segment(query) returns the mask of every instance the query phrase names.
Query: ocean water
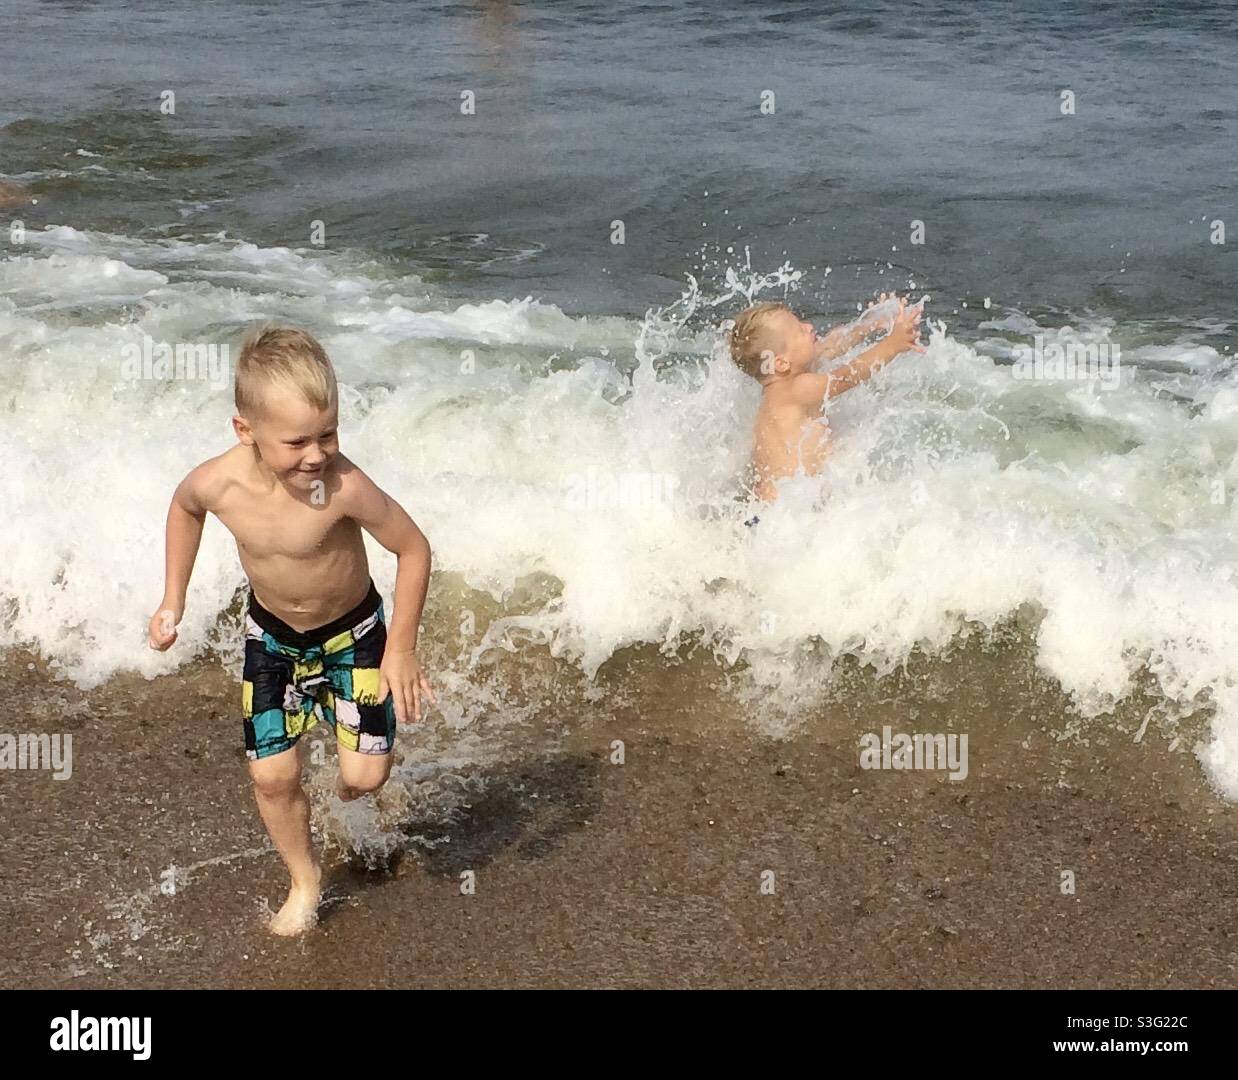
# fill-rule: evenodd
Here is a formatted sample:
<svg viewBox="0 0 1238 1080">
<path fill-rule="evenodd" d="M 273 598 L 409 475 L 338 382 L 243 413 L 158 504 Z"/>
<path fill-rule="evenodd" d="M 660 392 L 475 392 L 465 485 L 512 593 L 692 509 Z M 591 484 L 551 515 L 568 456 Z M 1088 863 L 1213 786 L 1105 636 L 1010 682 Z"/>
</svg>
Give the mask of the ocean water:
<svg viewBox="0 0 1238 1080">
<path fill-rule="evenodd" d="M 133 669 L 152 677 L 212 651 L 236 666 L 240 565 L 223 526 L 208 522 L 177 647 L 161 656 L 145 648 L 146 622 L 162 594 L 164 516 L 173 487 L 192 466 L 231 445 L 229 380 L 129 378 L 125 358 L 159 343 L 235 347 L 246 327 L 265 318 L 303 324 L 321 338 L 341 374 L 343 449 L 412 512 L 436 549 L 426 646 L 460 713 L 509 707 L 481 675 L 497 655 L 543 660 L 586 681 L 635 650 L 657 648 L 668 665 L 702 651 L 728 672 L 757 724 L 809 714 L 844 656 L 882 676 L 927 653 L 950 680 L 949 647 L 961 631 L 1016 626 L 1037 668 L 1069 694 L 1074 714 L 1101 720 L 1144 684 L 1155 688 L 1162 718 L 1207 714 L 1210 736 L 1193 748 L 1218 791 L 1238 799 L 1238 645 L 1235 243 L 1212 242 L 1238 222 L 1233 153 L 1238 116 L 1232 11 L 1203 5 L 1150 14 L 1110 3 L 1071 13 L 1049 4 L 864 5 L 551 4 L 277 5 L 226 2 L 136 15 L 85 2 L 5 9 L 0 176 L 38 201 L 1 210 L 0 321 L 2 493 L 11 526 L 0 539 L 1 644 L 33 646 L 82 687 Z M 753 298 L 786 298 L 824 329 L 890 288 L 925 298 L 931 345 L 830 406 L 837 448 L 826 476 L 795 481 L 753 530 L 740 485 L 758 394 L 723 352 L 719 325 Z M 1120 347 L 1119 381 L 1019 378 L 1011 361 L 1031 345 Z M 371 544 L 375 578 L 389 596 L 395 567 Z"/>
</svg>

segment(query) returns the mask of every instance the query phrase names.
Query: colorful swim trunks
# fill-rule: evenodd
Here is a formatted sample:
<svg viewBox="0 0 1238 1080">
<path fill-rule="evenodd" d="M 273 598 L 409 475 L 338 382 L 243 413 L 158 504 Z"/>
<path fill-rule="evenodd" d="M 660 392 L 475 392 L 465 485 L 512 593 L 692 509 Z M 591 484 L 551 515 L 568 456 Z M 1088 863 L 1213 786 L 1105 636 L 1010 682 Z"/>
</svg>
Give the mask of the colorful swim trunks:
<svg viewBox="0 0 1238 1080">
<path fill-rule="evenodd" d="M 381 597 L 371 580 L 369 594 L 353 611 L 317 629 L 299 633 L 260 605 L 250 591 L 242 691 L 243 721 L 247 756 L 252 761 L 283 752 L 320 721 L 334 728 L 339 745 L 366 754 L 386 754 L 393 748 L 396 729 L 394 703 L 390 693 L 382 703 L 378 702 L 379 670 L 387 639 Z"/>
</svg>

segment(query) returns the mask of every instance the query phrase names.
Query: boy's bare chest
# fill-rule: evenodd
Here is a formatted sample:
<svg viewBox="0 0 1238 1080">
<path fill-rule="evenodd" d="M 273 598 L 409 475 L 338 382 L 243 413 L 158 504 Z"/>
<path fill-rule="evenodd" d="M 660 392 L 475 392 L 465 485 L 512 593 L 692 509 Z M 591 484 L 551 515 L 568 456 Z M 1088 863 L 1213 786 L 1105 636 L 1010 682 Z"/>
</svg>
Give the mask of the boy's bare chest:
<svg viewBox="0 0 1238 1080">
<path fill-rule="evenodd" d="M 829 424 L 820 405 L 805 406 L 789 403 L 780 405 L 763 406 L 758 413 L 755 428 L 758 436 L 766 440 L 784 442 L 790 444 L 799 444 L 806 440 L 815 441 L 829 438 Z"/>
<path fill-rule="evenodd" d="M 234 495 L 214 512 L 233 535 L 242 554 L 255 559 L 278 557 L 304 558 L 336 549 L 348 544 L 358 530 L 355 522 L 326 506 L 303 505 L 290 498 L 263 499 Z"/>
</svg>

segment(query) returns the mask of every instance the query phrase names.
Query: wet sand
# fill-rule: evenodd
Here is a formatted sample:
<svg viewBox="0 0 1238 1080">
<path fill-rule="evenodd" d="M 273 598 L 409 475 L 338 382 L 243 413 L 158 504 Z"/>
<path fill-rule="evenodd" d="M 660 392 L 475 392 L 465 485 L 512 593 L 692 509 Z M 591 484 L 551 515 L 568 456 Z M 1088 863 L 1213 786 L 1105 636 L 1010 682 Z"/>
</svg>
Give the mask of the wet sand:
<svg viewBox="0 0 1238 1080">
<path fill-rule="evenodd" d="M 10 651 L 0 661 L 11 698 L 33 705 L 14 730 L 74 733 L 74 775 L 63 782 L 39 772 L 0 773 L 0 919 L 15 931 L 0 937 L 0 984 L 16 987 L 1238 987 L 1238 814 L 1208 789 L 1192 754 L 1169 748 L 1193 735 L 1151 725 L 1138 744 L 1133 737 L 1148 702 L 1137 700 L 1059 740 L 1067 718 L 1021 654 L 966 647 L 949 660 L 950 688 L 944 689 L 941 663 L 926 663 L 880 682 L 852 671 L 834 703 L 806 712 L 789 738 L 773 738 L 729 699 L 720 672 L 707 662 L 672 665 L 654 655 L 627 654 L 602 669 L 597 702 L 565 687 L 538 716 L 496 732 L 501 758 L 474 765 L 447 752 L 472 733 L 435 727 L 400 734 L 405 771 L 380 796 L 378 821 L 401 846 L 374 866 L 331 850 L 320 926 L 300 940 L 273 939 L 261 926 L 264 907 L 282 902 L 287 877 L 258 820 L 239 743 L 235 682 L 214 662 L 198 662 L 165 679 L 118 678 L 87 694 L 54 679 L 41 659 Z M 887 722 L 900 731 L 968 731 L 970 776 L 955 783 L 941 773 L 861 770 L 856 739 Z M 333 836 L 327 797 L 334 767 L 307 764 L 319 828 Z M 408 749 L 434 732 L 441 764 L 412 764 Z M 183 866 L 174 896 L 160 891 L 161 870 Z M 1075 872 L 1076 895 L 1061 894 L 1060 871 Z M 476 893 L 462 896 L 460 874 L 475 872 Z M 610 763 L 614 739 L 624 741 L 625 763 Z"/>
</svg>

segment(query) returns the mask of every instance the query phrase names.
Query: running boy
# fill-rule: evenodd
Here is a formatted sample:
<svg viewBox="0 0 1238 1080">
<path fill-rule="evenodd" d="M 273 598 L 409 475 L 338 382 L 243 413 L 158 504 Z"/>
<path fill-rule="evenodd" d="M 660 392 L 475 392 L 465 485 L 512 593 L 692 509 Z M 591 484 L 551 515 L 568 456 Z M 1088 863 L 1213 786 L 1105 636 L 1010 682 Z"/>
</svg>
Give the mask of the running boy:
<svg viewBox="0 0 1238 1080">
<path fill-rule="evenodd" d="M 301 786 L 296 741 L 322 717 L 336 732 L 339 754 L 338 795 L 347 801 L 379 789 L 389 776 L 397 722 L 420 721 L 423 695 L 435 701 L 416 654 L 417 633 L 428 584 L 431 554 L 426 538 L 404 510 L 340 452 L 337 436 L 338 395 L 334 371 L 321 345 L 305 331 L 267 326 L 246 336 L 236 365 L 234 429 L 240 444 L 193 469 L 175 490 L 167 519 L 165 594 L 148 628 L 151 648 L 165 650 L 174 642 L 207 512 L 214 513 L 236 539 L 240 560 L 250 582 L 242 694 L 243 727 L 250 772 L 261 817 L 292 878 L 288 898 L 269 926 L 276 935 L 296 935 L 314 924 L 320 896 L 321 870 L 311 841 L 309 801 Z M 382 601 L 370 576 L 361 528 L 398 557 L 391 633 L 386 631 Z"/>
<path fill-rule="evenodd" d="M 878 369 L 905 350 L 925 351 L 919 342 L 920 308 L 909 308 L 901 297 L 887 336 L 848 362 L 823 374 L 812 371 L 819 360 L 839 357 L 875 331 L 874 324 L 863 319 L 851 327 L 837 327 L 821 339 L 811 324 L 800 319 L 783 303 L 762 303 L 747 308 L 737 316 L 730 337 L 731 355 L 738 366 L 762 384 L 763 392 L 755 427 L 753 456 L 754 492 L 764 502 L 778 498 L 777 481 L 801 472 L 816 476 L 828 452 L 830 429 L 822 413 L 827 400 L 867 380 Z"/>
</svg>

